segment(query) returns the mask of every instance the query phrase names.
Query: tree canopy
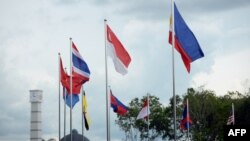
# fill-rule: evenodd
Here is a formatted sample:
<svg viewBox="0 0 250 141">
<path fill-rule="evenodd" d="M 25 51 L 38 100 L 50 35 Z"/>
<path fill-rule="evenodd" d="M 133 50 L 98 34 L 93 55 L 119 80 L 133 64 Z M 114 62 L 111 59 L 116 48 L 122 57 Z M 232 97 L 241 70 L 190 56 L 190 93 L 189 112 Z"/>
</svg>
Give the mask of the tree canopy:
<svg viewBox="0 0 250 141">
<path fill-rule="evenodd" d="M 239 124 L 250 125 L 250 115 L 249 111 L 250 107 L 250 97 L 249 93 L 243 94 L 236 91 L 234 92 L 229 92 L 223 96 L 216 96 L 215 92 L 211 90 L 207 90 L 201 89 L 197 90 L 193 88 L 188 88 L 187 92 L 181 97 L 178 95 L 176 95 L 177 129 L 177 137 L 181 140 L 186 138 L 186 131 L 182 131 L 179 127 L 182 116 L 183 107 L 183 103 L 187 98 L 189 101 L 189 113 L 193 123 L 190 128 L 190 132 L 192 140 L 205 141 L 223 140 L 223 128 L 226 124 L 226 123 L 231 111 L 231 104 L 234 103 L 235 107 L 235 124 Z M 149 139 L 153 141 L 157 138 L 172 140 L 174 139 L 173 118 L 173 98 L 171 98 L 168 105 L 164 105 L 160 103 L 160 99 L 154 95 L 150 94 L 149 98 L 150 102 L 149 107 L 150 105 L 149 128 L 149 135 L 148 132 L 148 126 L 146 120 L 141 119 L 137 120 L 136 118 L 143 105 L 143 101 L 148 97 L 136 98 L 132 99 L 128 106 L 130 111 L 124 116 L 117 115 L 116 123 L 125 134 L 127 140 L 133 141 L 140 140 L 146 140 L 149 136 Z"/>
</svg>

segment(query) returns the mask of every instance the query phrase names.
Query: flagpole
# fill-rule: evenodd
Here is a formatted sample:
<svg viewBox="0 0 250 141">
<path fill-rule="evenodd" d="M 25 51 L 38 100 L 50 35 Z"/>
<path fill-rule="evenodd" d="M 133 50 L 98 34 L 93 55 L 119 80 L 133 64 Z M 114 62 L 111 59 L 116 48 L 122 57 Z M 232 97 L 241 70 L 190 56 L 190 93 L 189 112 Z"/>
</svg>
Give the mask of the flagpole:
<svg viewBox="0 0 250 141">
<path fill-rule="evenodd" d="M 176 141 L 176 103 L 175 88 L 175 60 L 174 55 L 175 39 L 174 41 L 175 37 L 175 30 L 174 23 L 175 25 L 174 21 L 175 23 L 174 16 L 174 0 L 171 0 L 171 9 L 172 25 L 172 75 L 173 81 L 172 79 L 173 83 L 173 100 L 174 112 L 174 116 L 173 114 L 174 118 L 174 140 Z"/>
<path fill-rule="evenodd" d="M 147 93 L 147 99 L 148 105 L 147 112 L 148 118 L 147 118 L 148 132 L 148 141 L 149 141 L 149 107 L 150 109 L 149 104 L 150 106 L 149 99 L 149 93 Z"/>
<path fill-rule="evenodd" d="M 106 30 L 107 21 L 108 20 L 104 19 L 104 30 L 105 30 L 104 32 L 105 36 L 104 34 L 105 38 L 105 69 L 106 85 L 106 117 L 107 133 L 107 141 L 110 141 L 110 107 L 109 109 L 110 105 L 110 98 L 108 90 L 108 75 L 107 60 L 107 44 L 106 46 L 107 42 L 106 44 L 107 38 L 107 28 Z"/>
<path fill-rule="evenodd" d="M 70 36 L 70 129 L 71 141 L 73 141 L 72 134 L 72 39 Z"/>
<path fill-rule="evenodd" d="M 232 102 L 232 109 L 233 121 L 233 126 L 235 124 L 235 120 L 234 111 L 234 104 Z"/>
<path fill-rule="evenodd" d="M 61 95 L 60 92 L 61 94 L 60 87 L 61 89 L 60 84 L 61 79 L 60 64 L 60 56 L 61 58 L 60 53 L 58 53 L 58 57 L 59 67 L 59 73 L 58 86 L 59 86 L 58 93 L 58 102 L 59 106 L 58 113 L 58 119 L 59 117 L 58 121 L 59 119 L 58 124 L 58 129 L 59 127 L 58 131 L 59 129 L 58 137 L 60 141 L 61 137 L 61 133 L 60 135 L 61 125 L 60 127 L 61 119 L 61 115 L 60 117 L 61 113 L 60 115 L 61 108 L 60 95 Z"/>
<path fill-rule="evenodd" d="M 85 92 L 83 89 L 83 86 L 82 88 L 82 129 L 83 141 L 84 141 L 84 124 L 83 119 L 84 121 L 83 116 L 84 113 L 85 115 L 84 107 L 83 109 L 84 103 L 83 105 L 84 99 L 83 100 Z"/>
<path fill-rule="evenodd" d="M 65 138 L 66 134 L 66 91 L 64 87 L 63 89 L 64 103 L 64 141 L 66 141 L 66 136 Z M 66 73 L 66 69 L 65 67 L 65 71 Z"/>
<path fill-rule="evenodd" d="M 188 141 L 189 141 L 189 126 L 190 128 L 189 119 L 190 118 L 189 115 L 190 117 L 189 112 L 189 108 L 188 97 L 186 101 L 187 103 L 187 114 L 188 118 L 187 116 L 188 119 L 187 124 L 188 124 L 187 128 L 188 126 L 187 133 Z"/>
<path fill-rule="evenodd" d="M 66 141 L 66 136 L 65 138 L 66 132 L 66 97 L 65 88 L 63 88 L 64 102 L 64 141 Z"/>
</svg>

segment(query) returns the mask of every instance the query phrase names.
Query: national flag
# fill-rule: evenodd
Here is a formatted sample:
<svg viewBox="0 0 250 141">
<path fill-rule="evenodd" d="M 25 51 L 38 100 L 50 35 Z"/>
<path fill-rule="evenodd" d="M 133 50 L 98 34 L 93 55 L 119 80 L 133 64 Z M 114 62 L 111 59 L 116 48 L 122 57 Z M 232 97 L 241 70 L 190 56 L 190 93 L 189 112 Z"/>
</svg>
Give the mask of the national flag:
<svg viewBox="0 0 250 141">
<path fill-rule="evenodd" d="M 227 125 L 231 125 L 234 124 L 234 115 L 231 114 L 228 118 L 227 123 Z"/>
<path fill-rule="evenodd" d="M 112 94 L 112 92 L 110 89 L 110 96 L 111 102 L 111 106 L 113 109 L 113 111 L 119 115 L 125 115 L 128 111 L 129 108 L 126 106 Z"/>
<path fill-rule="evenodd" d="M 147 98 L 144 102 L 143 107 L 139 113 L 137 117 L 137 119 L 142 119 L 148 117 L 150 113 L 149 106 L 149 102 Z"/>
<path fill-rule="evenodd" d="M 71 95 L 69 95 L 69 94 L 65 88 L 63 88 L 63 97 L 67 106 L 70 108 L 71 106 Z M 79 96 L 77 94 L 73 94 L 72 97 L 72 109 L 79 100 Z"/>
<path fill-rule="evenodd" d="M 188 107 L 188 103 L 187 105 L 186 103 L 183 111 L 183 119 L 181 120 L 180 127 L 182 130 L 186 130 L 190 128 L 190 124 L 192 124 L 193 123 L 189 115 Z"/>
<path fill-rule="evenodd" d="M 204 54 L 196 38 L 193 33 L 189 28 L 180 14 L 175 4 L 174 5 L 174 29 L 175 35 L 174 40 L 175 44 L 175 48 L 180 54 L 187 70 L 190 74 L 190 63 L 202 57 L 204 57 Z M 172 44 L 172 17 L 171 15 L 170 22 L 169 41 L 170 44 Z"/>
<path fill-rule="evenodd" d="M 86 130 L 89 130 L 89 120 L 87 112 L 87 102 L 85 92 L 83 92 L 83 99 L 82 103 L 83 109 L 83 114 L 85 126 Z"/>
<path fill-rule="evenodd" d="M 60 79 L 61 83 L 63 86 L 63 88 L 64 86 L 69 93 L 70 91 L 70 76 L 65 72 L 63 68 L 63 64 L 61 58 L 60 59 Z M 84 82 L 83 80 L 76 75 L 73 74 L 72 81 L 72 93 L 75 94 L 79 94 L 81 89 L 81 87 Z"/>
<path fill-rule="evenodd" d="M 111 29 L 108 25 L 106 25 L 106 29 L 107 29 L 106 33 L 107 39 L 107 54 L 112 58 L 115 68 L 115 70 L 123 75 L 127 74 L 128 71 L 127 70 L 129 65 L 131 61 L 130 55 L 128 53 L 122 44 Z"/>
<path fill-rule="evenodd" d="M 73 69 L 73 76 L 79 78 L 82 82 L 83 83 L 84 83 L 89 80 L 90 72 L 89 68 L 88 67 L 88 66 L 79 52 L 75 44 L 72 41 L 72 61 L 73 67 L 72 65 Z"/>
</svg>

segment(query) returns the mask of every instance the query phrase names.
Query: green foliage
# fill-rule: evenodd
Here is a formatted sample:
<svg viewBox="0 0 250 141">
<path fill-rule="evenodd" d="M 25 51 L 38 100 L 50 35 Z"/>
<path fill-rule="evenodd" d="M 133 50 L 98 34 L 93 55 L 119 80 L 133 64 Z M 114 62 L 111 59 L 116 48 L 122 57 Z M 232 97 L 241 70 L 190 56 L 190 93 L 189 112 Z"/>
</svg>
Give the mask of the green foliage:
<svg viewBox="0 0 250 141">
<path fill-rule="evenodd" d="M 250 105 L 250 92 L 243 94 L 237 92 L 229 92 L 223 96 L 216 96 L 215 91 L 200 89 L 196 90 L 192 88 L 189 88 L 182 98 L 176 94 L 177 132 L 177 139 L 181 140 L 186 137 L 186 132 L 180 131 L 179 127 L 181 119 L 182 119 L 183 103 L 187 98 L 189 101 L 189 113 L 191 118 L 193 122 L 190 129 L 190 133 L 192 136 L 192 140 L 199 141 L 215 141 L 213 140 L 223 141 L 223 126 L 225 126 L 231 111 L 231 104 L 234 103 L 235 123 L 236 124 L 250 125 L 250 111 L 249 113 Z M 150 131 L 149 139 L 153 141 L 155 138 L 160 137 L 163 139 L 174 140 L 173 117 L 174 116 L 173 109 L 173 98 L 170 99 L 169 105 L 165 107 L 159 102 L 159 98 L 151 95 L 150 98 L 150 109 L 151 113 L 149 119 L 150 123 L 149 127 Z M 146 97 L 142 98 L 134 98 L 129 104 L 129 113 L 124 116 L 118 116 L 118 120 L 115 121 L 119 125 L 120 129 L 124 131 L 127 138 L 132 141 L 138 139 L 143 140 L 147 139 L 148 135 L 148 128 L 146 120 L 136 120 L 136 118 L 143 105 L 143 102 Z"/>
</svg>

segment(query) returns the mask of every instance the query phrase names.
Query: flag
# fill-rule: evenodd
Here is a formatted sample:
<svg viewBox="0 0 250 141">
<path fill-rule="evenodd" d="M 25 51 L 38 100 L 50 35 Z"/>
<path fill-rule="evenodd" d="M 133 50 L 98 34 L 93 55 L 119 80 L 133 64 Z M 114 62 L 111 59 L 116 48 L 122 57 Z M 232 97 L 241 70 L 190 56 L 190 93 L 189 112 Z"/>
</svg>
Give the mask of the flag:
<svg viewBox="0 0 250 141">
<path fill-rule="evenodd" d="M 113 95 L 111 89 L 110 92 L 110 96 L 111 102 L 111 106 L 113 109 L 113 111 L 119 115 L 125 115 L 128 111 L 128 107 L 126 106 Z"/>
<path fill-rule="evenodd" d="M 71 97 L 65 88 L 63 86 L 63 97 L 67 106 L 70 107 L 71 107 L 71 98 L 69 97 Z M 79 100 L 79 96 L 77 94 L 73 94 L 72 97 L 72 109 Z"/>
<path fill-rule="evenodd" d="M 188 104 L 185 104 L 185 106 L 183 112 L 183 119 L 181 120 L 180 127 L 182 130 L 186 130 L 190 128 L 190 124 L 192 124 L 192 120 L 190 118 L 188 108 Z"/>
<path fill-rule="evenodd" d="M 82 103 L 83 109 L 83 114 L 85 126 L 86 130 L 89 130 L 89 120 L 87 112 L 87 102 L 85 92 L 83 92 L 83 99 Z"/>
<path fill-rule="evenodd" d="M 127 74 L 128 71 L 127 70 L 129 65 L 131 61 L 130 55 L 128 53 L 114 33 L 108 25 L 106 26 L 107 32 L 106 30 L 107 42 L 107 54 L 112 58 L 115 68 L 115 70 L 123 75 Z"/>
<path fill-rule="evenodd" d="M 60 59 L 60 79 L 61 83 L 63 86 L 63 88 L 64 86 L 69 93 L 70 91 L 70 76 L 65 72 L 63 68 L 63 64 L 61 58 Z M 76 75 L 73 75 L 72 80 L 72 93 L 75 94 L 79 94 L 81 89 L 82 83 L 83 85 L 83 80 Z"/>
<path fill-rule="evenodd" d="M 228 117 L 227 124 L 228 125 L 234 124 L 234 115 L 232 114 Z"/>
<path fill-rule="evenodd" d="M 230 116 L 229 116 L 227 121 L 227 125 L 234 125 L 235 123 L 234 110 L 234 105 L 232 102 L 232 110 Z"/>
<path fill-rule="evenodd" d="M 147 118 L 145 117 L 149 116 L 150 112 L 149 107 L 149 103 L 147 98 L 144 102 L 143 108 L 142 108 L 137 117 L 137 119 Z"/>
<path fill-rule="evenodd" d="M 192 62 L 202 57 L 204 57 L 204 54 L 196 38 L 193 33 L 189 28 L 180 14 L 175 4 L 174 5 L 174 29 L 175 35 L 174 40 L 175 44 L 175 48 L 180 54 L 186 68 L 189 73 L 190 73 L 191 66 L 190 68 L 191 61 Z M 170 19 L 170 20 L 169 43 L 172 44 L 172 16 Z"/>
<path fill-rule="evenodd" d="M 80 79 L 82 83 L 84 83 L 89 80 L 90 72 L 89 68 L 88 67 L 88 66 L 79 52 L 75 44 L 72 41 L 72 61 L 73 67 L 72 65 L 73 69 L 73 76 L 78 78 Z"/>
</svg>

